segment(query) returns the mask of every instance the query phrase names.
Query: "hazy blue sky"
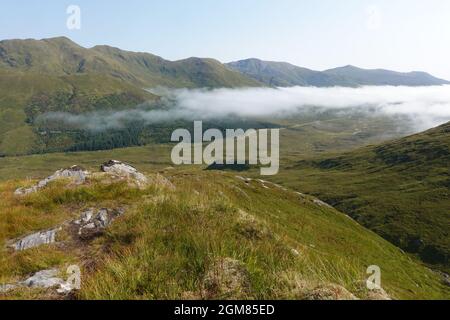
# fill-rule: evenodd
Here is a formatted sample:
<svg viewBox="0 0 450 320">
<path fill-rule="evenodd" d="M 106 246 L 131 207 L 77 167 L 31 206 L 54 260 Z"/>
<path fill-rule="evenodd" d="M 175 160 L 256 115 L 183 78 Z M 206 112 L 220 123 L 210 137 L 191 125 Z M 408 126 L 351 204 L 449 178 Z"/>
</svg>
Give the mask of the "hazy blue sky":
<svg viewBox="0 0 450 320">
<path fill-rule="evenodd" d="M 64 35 L 87 47 L 99 44 L 108 44 L 129 50 L 150 52 L 172 60 L 195 56 L 216 58 L 224 62 L 252 57 L 270 60 L 287 61 L 298 65 L 316 69 L 323 69 L 350 64 L 371 68 L 388 68 L 401 71 L 422 70 L 450 79 L 450 0 L 444 0 L 290 0 L 166 0 L 162 1 L 148 0 L 109 1 L 105 0 L 77 0 L 65 1 L 43 0 L 38 1 L 20 0 L 10 1 L 0 0 L 0 39 L 21 38 L 43 38 Z M 66 26 L 67 15 L 66 10 L 71 3 L 81 8 L 81 30 L 69 30 Z"/>
</svg>

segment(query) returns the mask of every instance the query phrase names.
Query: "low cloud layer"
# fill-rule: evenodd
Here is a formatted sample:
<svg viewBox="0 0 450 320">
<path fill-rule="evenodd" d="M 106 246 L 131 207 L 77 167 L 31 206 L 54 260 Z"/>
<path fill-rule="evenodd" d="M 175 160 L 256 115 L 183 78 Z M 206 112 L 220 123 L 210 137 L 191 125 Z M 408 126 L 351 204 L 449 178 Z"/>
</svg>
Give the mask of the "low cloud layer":
<svg viewBox="0 0 450 320">
<path fill-rule="evenodd" d="M 142 121 L 148 124 L 154 124 L 177 120 L 204 120 L 214 118 L 221 118 L 231 115 L 247 117 L 262 117 L 285 116 L 315 107 L 321 110 L 356 110 L 365 111 L 378 115 L 406 116 L 412 119 L 417 125 L 417 130 L 423 130 L 450 121 L 450 86 L 414 87 L 371 86 L 358 88 L 345 88 L 339 87 L 329 88 L 298 87 L 274 89 L 270 88 L 222 89 L 209 90 L 199 89 L 191 90 L 185 89 L 175 90 L 159 89 L 151 91 L 162 96 L 165 110 L 148 110 L 148 106 L 141 106 L 132 110 L 116 112 L 97 112 L 81 115 L 72 115 L 65 113 L 53 113 L 45 115 L 42 119 L 52 120 L 90 130 L 101 130 L 121 127 L 132 121 Z"/>
</svg>

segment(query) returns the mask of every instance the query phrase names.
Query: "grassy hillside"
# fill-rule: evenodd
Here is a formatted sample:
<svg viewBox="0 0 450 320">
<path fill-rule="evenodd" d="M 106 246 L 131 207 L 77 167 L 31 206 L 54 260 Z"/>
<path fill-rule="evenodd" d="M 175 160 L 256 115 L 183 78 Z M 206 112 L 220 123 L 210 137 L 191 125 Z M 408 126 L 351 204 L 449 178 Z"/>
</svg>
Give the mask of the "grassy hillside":
<svg viewBox="0 0 450 320">
<path fill-rule="evenodd" d="M 17 253 L 0 250 L 0 282 L 10 283 L 42 269 L 58 267 L 63 270 L 70 264 L 79 264 L 82 269 L 82 289 L 73 296 L 79 299 L 223 299 L 300 299 L 347 298 L 352 295 L 365 299 L 371 295 L 362 284 L 367 277 L 366 270 L 369 265 L 379 265 L 382 271 L 382 286 L 393 299 L 418 299 L 449 298 L 448 288 L 443 285 L 439 276 L 345 215 L 318 202 L 314 198 L 283 189 L 268 182 L 246 181 L 232 174 L 200 171 L 195 169 L 159 171 L 171 182 L 160 183 L 161 177 L 144 189 L 137 189 L 122 182 L 105 182 L 99 177 L 92 177 L 82 186 L 70 186 L 63 181 L 54 183 L 37 193 L 23 198 L 12 196 L 16 186 L 30 185 L 33 181 L 8 181 L 0 184 L 0 239 L 2 249 L 7 240 L 54 226 L 64 221 L 78 217 L 82 210 L 89 207 L 106 208 L 125 207 L 127 212 L 115 221 L 105 233 L 94 239 L 71 243 L 70 238 L 59 238 L 60 245 L 49 245 Z M 20 289 L 3 296 L 3 298 L 56 298 L 47 291 Z M 154 171 L 148 171 L 149 177 L 156 177 Z"/>
<path fill-rule="evenodd" d="M 58 132 L 52 132 L 52 128 L 41 128 L 34 122 L 38 116 L 49 112 L 67 112 L 78 114 L 89 111 L 116 110 L 133 107 L 147 101 L 156 101 L 157 97 L 139 88 L 109 76 L 97 74 L 89 75 L 63 75 L 59 76 L 43 75 L 38 73 L 4 70 L 0 68 L 0 154 L 7 155 L 13 155 L 35 153 L 45 151 L 51 151 L 55 148 L 62 150 L 74 143 L 73 138 Z"/>
<path fill-rule="evenodd" d="M 39 116 L 51 112 L 67 112 L 73 114 L 79 114 L 94 111 L 129 109 L 148 101 L 156 101 L 157 97 L 142 89 L 160 86 L 193 88 L 206 87 L 227 87 L 256 86 L 263 85 L 232 70 L 215 60 L 195 58 L 172 62 L 150 54 L 130 52 L 106 46 L 99 46 L 89 49 L 81 47 L 67 38 L 62 37 L 42 40 L 8 40 L 0 41 L 0 155 L 21 155 L 33 153 L 73 150 L 92 150 L 140 145 L 146 142 L 150 133 L 138 123 L 113 132 L 91 133 L 73 128 L 62 127 L 56 122 L 35 123 Z"/>
<path fill-rule="evenodd" d="M 270 86 L 280 87 L 301 86 L 331 87 L 334 86 L 347 86 L 352 87 L 366 85 L 388 85 L 423 86 L 449 84 L 448 81 L 436 78 L 424 72 L 417 72 L 403 73 L 387 70 L 370 70 L 349 66 L 328 70 L 321 72 L 299 67 L 288 63 L 282 62 L 263 61 L 258 59 L 249 59 L 228 63 L 229 67 L 240 72 L 245 75 Z"/>
<path fill-rule="evenodd" d="M 236 72 L 229 69 L 216 60 L 210 59 L 193 58 L 172 62 L 151 54 L 131 52 L 107 46 L 98 46 L 88 49 L 80 46 L 64 37 L 39 40 L 6 40 L 0 42 L 0 68 L 55 75 L 92 74 L 99 74 L 108 75 L 133 84 L 141 88 L 146 87 L 164 86 L 175 87 L 223 87 L 260 86 L 261 84 Z"/>
<path fill-rule="evenodd" d="M 450 152 L 450 123 L 420 134 L 379 145 L 366 147 L 347 153 L 317 157 L 310 160 L 293 161 L 284 167 L 280 174 L 274 177 L 274 181 L 316 196 L 349 214 L 356 220 L 398 246 L 410 252 L 418 254 L 424 261 L 448 271 L 450 247 L 449 237 L 450 223 L 450 196 L 449 174 Z"/>
<path fill-rule="evenodd" d="M 285 62 L 278 62 L 264 61 L 257 59 L 249 59 L 233 62 L 226 64 L 231 68 L 245 75 L 270 86 L 277 87 L 306 86 L 328 87 L 340 85 L 341 86 L 356 86 L 357 83 L 338 76 L 330 75 L 321 72 L 299 67 Z"/>
</svg>

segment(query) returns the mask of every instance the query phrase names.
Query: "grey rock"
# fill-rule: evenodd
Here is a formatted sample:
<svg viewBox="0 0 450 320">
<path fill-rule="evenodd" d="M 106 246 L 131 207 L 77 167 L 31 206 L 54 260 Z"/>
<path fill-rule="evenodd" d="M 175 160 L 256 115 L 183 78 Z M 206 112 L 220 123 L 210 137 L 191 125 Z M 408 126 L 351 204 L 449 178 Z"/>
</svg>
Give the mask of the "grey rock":
<svg viewBox="0 0 450 320">
<path fill-rule="evenodd" d="M 16 190 L 14 194 L 18 196 L 22 196 L 30 194 L 36 192 L 41 189 L 47 186 L 51 182 L 60 179 L 70 179 L 76 184 L 80 184 L 84 183 L 86 179 L 89 174 L 89 172 L 78 166 L 73 166 L 66 169 L 62 169 L 57 171 L 52 175 L 43 180 L 39 181 L 36 185 L 29 188 L 20 188 Z"/>
<path fill-rule="evenodd" d="M 19 189 L 15 190 L 14 195 L 19 196 L 24 196 L 38 191 L 38 187 L 36 186 L 32 186 L 34 187 L 26 188 L 17 188 Z"/>
<path fill-rule="evenodd" d="M 81 214 L 81 216 L 79 220 L 75 220 L 74 223 L 78 225 L 89 223 L 92 219 L 94 214 L 94 209 L 89 209 L 85 211 Z"/>
<path fill-rule="evenodd" d="M 27 236 L 19 240 L 11 245 L 12 248 L 17 251 L 21 251 L 47 244 L 51 244 L 55 242 L 56 238 L 57 232 L 61 230 L 60 228 L 50 230 L 38 232 Z"/>
<path fill-rule="evenodd" d="M 450 275 L 447 274 L 443 272 L 438 272 L 438 274 L 440 274 L 442 278 L 442 283 L 445 285 L 450 287 Z"/>
<path fill-rule="evenodd" d="M 108 213 L 109 212 L 105 209 L 101 209 L 98 213 L 96 218 L 96 222 L 97 220 L 99 226 L 105 228 L 108 226 L 110 219 Z"/>
<path fill-rule="evenodd" d="M 93 223 L 89 223 L 85 225 L 84 225 L 79 229 L 79 233 L 80 235 L 82 234 L 84 230 L 92 230 L 96 228 L 96 225 Z"/>
<path fill-rule="evenodd" d="M 59 286 L 65 283 L 65 281 L 58 277 L 59 271 L 56 269 L 52 269 L 50 270 L 46 270 L 40 271 L 36 273 L 21 283 L 24 286 L 32 288 L 51 288 Z"/>
<path fill-rule="evenodd" d="M 109 209 L 104 208 L 97 210 L 89 209 L 81 214 L 81 219 L 74 221 L 75 225 L 79 226 L 78 231 L 78 235 L 84 238 L 92 236 L 102 232 L 112 223 L 114 219 L 124 214 L 126 212 L 122 209 Z"/>
<path fill-rule="evenodd" d="M 107 173 L 120 177 L 134 180 L 137 184 L 142 185 L 147 185 L 148 181 L 147 177 L 141 173 L 135 168 L 128 164 L 115 160 L 111 160 L 101 165 L 101 171 Z"/>
<path fill-rule="evenodd" d="M 6 294 L 11 291 L 16 289 L 25 287 L 28 288 L 35 288 L 44 289 L 57 288 L 57 292 L 61 294 L 67 294 L 71 292 L 74 288 L 71 283 L 64 281 L 62 278 L 58 277 L 59 273 L 59 270 L 55 269 L 46 270 L 40 271 L 23 281 L 12 284 L 0 285 L 0 293 Z"/>
</svg>

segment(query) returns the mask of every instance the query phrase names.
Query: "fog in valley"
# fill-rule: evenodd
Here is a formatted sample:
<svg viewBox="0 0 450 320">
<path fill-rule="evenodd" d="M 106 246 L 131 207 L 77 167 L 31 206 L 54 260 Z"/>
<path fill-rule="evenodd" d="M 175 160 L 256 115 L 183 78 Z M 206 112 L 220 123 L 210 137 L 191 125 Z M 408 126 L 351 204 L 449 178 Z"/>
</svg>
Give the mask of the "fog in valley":
<svg viewBox="0 0 450 320">
<path fill-rule="evenodd" d="M 300 115 L 304 112 L 313 110 L 317 113 L 334 112 L 338 115 L 358 112 L 372 116 L 380 116 L 400 117 L 409 119 L 414 126 L 414 131 L 419 132 L 440 125 L 450 120 L 450 86 L 411 87 L 375 86 L 368 86 L 356 88 L 337 87 L 327 88 L 305 87 L 275 88 L 216 89 L 180 89 L 172 90 L 164 88 L 148 90 L 160 96 L 161 100 L 157 103 L 147 103 L 130 110 L 111 112 L 100 111 L 76 115 L 67 113 L 55 112 L 42 115 L 38 118 L 38 122 L 45 123 L 57 123 L 74 128 L 94 131 L 98 131 L 123 127 L 135 121 L 140 121 L 148 125 L 184 120 L 188 121 L 220 119 L 232 116 L 252 118 L 253 117 L 268 119 L 290 118 L 294 115 Z"/>
</svg>

